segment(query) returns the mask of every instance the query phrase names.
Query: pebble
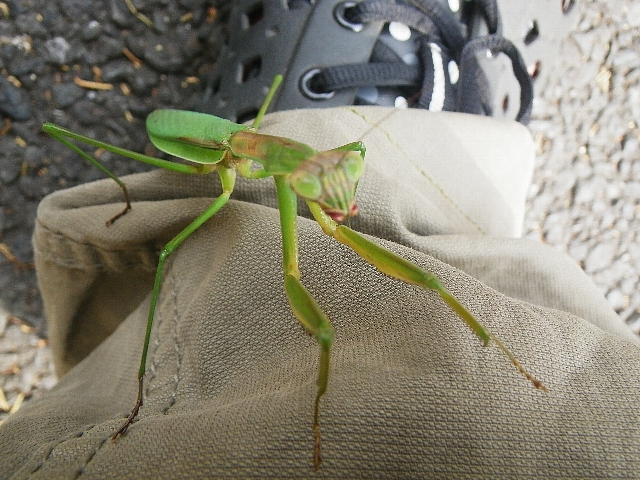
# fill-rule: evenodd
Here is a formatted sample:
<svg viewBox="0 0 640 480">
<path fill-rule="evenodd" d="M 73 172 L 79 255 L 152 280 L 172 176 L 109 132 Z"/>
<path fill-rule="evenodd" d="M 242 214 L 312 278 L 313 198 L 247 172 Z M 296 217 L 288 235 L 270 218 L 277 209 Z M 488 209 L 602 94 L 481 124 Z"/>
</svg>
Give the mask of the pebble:
<svg viewBox="0 0 640 480">
<path fill-rule="evenodd" d="M 82 31 L 82 36 L 83 40 L 88 41 L 97 39 L 101 34 L 103 30 L 99 22 L 95 20 L 90 20 L 92 21 L 88 22 Z"/>
<path fill-rule="evenodd" d="M 589 253 L 590 245 L 583 243 L 579 243 L 573 242 L 575 243 L 571 243 L 568 249 L 568 254 L 580 263 L 583 263 L 588 253 Z"/>
<path fill-rule="evenodd" d="M 577 192 L 574 198 L 574 203 L 579 204 L 591 204 L 595 198 L 596 190 L 593 185 L 587 183 L 583 183 L 577 188 Z"/>
<path fill-rule="evenodd" d="M 57 107 L 61 109 L 64 109 L 72 105 L 79 100 L 85 97 L 86 91 L 74 83 L 55 84 L 51 90 L 52 98 Z"/>
<path fill-rule="evenodd" d="M 615 68 L 620 70 L 620 73 L 623 75 L 634 68 L 636 68 L 640 63 L 640 54 L 633 50 L 628 49 L 624 49 L 616 53 L 614 57 L 612 57 L 612 63 Z"/>
<path fill-rule="evenodd" d="M 19 150 L 19 147 L 14 143 L 9 143 L 8 145 L 2 144 L 2 150 L 4 154 L 4 158 L 2 162 L 0 162 L 0 181 L 4 185 L 8 185 L 16 181 L 20 175 L 22 160 Z"/>
<path fill-rule="evenodd" d="M 101 69 L 103 82 L 111 83 L 127 81 L 129 77 L 135 74 L 136 69 L 130 61 L 123 59 L 117 59 L 105 64 Z"/>
<path fill-rule="evenodd" d="M 627 21 L 631 27 L 640 27 L 640 6 L 637 2 L 633 2 L 628 6 L 627 13 Z"/>
<path fill-rule="evenodd" d="M 167 32 L 169 28 L 168 22 L 168 18 L 159 11 L 154 11 L 152 17 L 152 21 L 156 32 L 163 34 Z"/>
<path fill-rule="evenodd" d="M 623 279 L 620 284 L 620 290 L 623 295 L 630 296 L 637 290 L 640 279 L 637 274 L 632 274 L 627 278 Z"/>
<path fill-rule="evenodd" d="M 144 51 L 144 58 L 149 64 L 153 68 L 161 72 L 178 72 L 185 66 L 189 59 L 183 53 L 181 46 L 179 42 L 170 42 L 165 39 L 157 41 L 154 48 Z"/>
<path fill-rule="evenodd" d="M 109 36 L 102 35 L 97 43 L 100 45 L 97 51 L 98 54 L 95 60 L 97 64 L 101 64 L 108 60 L 121 57 L 124 46 L 124 41 L 120 38 L 113 38 Z"/>
<path fill-rule="evenodd" d="M 616 289 L 609 292 L 606 296 L 607 300 L 615 310 L 621 310 L 627 307 L 629 302 L 629 297 L 625 295 L 619 290 Z"/>
<path fill-rule="evenodd" d="M 587 256 L 584 262 L 584 270 L 588 273 L 599 271 L 611 265 L 617 252 L 617 245 L 612 242 L 608 242 L 604 243 L 598 243 L 590 252 Z"/>
<path fill-rule="evenodd" d="M 86 15 L 90 15 L 93 11 L 93 7 L 90 2 L 79 0 L 61 0 L 60 8 L 66 17 L 75 19 L 79 19 Z"/>
<path fill-rule="evenodd" d="M 27 14 L 19 15 L 15 20 L 15 24 L 21 33 L 24 33 L 32 37 L 42 38 L 46 38 L 48 32 L 46 28 L 37 19 L 35 13 L 29 13 Z"/>
<path fill-rule="evenodd" d="M 571 39 L 576 42 L 580 50 L 580 52 L 584 58 L 590 58 L 591 52 L 594 46 L 593 41 L 592 34 L 586 32 L 584 33 L 575 33 L 571 35 Z"/>
<path fill-rule="evenodd" d="M 640 180 L 638 181 L 630 181 L 625 183 L 624 193 L 627 197 L 631 198 L 640 199 Z"/>
<path fill-rule="evenodd" d="M 40 185 L 38 179 L 33 177 L 27 176 L 23 176 L 19 178 L 19 187 L 21 192 L 25 199 L 32 200 L 39 200 L 44 197 L 40 192 Z"/>
<path fill-rule="evenodd" d="M 28 145 L 24 151 L 24 161 L 32 168 L 40 168 L 45 158 L 45 154 L 42 149 L 34 145 Z"/>
<path fill-rule="evenodd" d="M 83 99 L 73 104 L 72 107 L 73 114 L 80 124 L 84 126 L 90 126 L 102 124 L 106 115 L 105 111 L 94 102 L 87 99 Z"/>
<path fill-rule="evenodd" d="M 8 81 L 4 76 L 0 76 L 0 112 L 8 117 L 18 121 L 25 121 L 31 118 L 31 110 L 25 94 L 22 90 L 18 88 Z"/>
<path fill-rule="evenodd" d="M 23 140 L 28 144 L 38 144 L 38 139 L 40 135 L 39 129 L 33 130 L 27 122 L 23 123 L 16 123 L 18 122 L 12 124 L 12 130 L 13 134 L 19 137 Z"/>
<path fill-rule="evenodd" d="M 135 74 L 128 77 L 129 84 L 132 90 L 136 95 L 143 96 L 149 95 L 152 92 L 153 88 L 160 84 L 160 75 L 153 70 L 143 65 Z"/>
<path fill-rule="evenodd" d="M 44 73 L 46 66 L 45 60 L 41 57 L 30 57 L 23 55 L 16 55 L 9 65 L 8 69 L 11 74 L 15 76 L 23 76 L 31 73 L 40 74 Z"/>
<path fill-rule="evenodd" d="M 56 37 L 45 42 L 45 46 L 49 54 L 50 60 L 55 63 L 62 65 L 69 63 L 70 59 L 70 53 L 71 47 L 69 43 L 62 37 Z"/>
<path fill-rule="evenodd" d="M 109 0 L 110 6 L 110 17 L 111 21 L 121 28 L 125 29 L 132 28 L 134 21 L 137 21 L 124 7 L 121 11 L 120 4 L 122 3 L 115 0 Z"/>
</svg>

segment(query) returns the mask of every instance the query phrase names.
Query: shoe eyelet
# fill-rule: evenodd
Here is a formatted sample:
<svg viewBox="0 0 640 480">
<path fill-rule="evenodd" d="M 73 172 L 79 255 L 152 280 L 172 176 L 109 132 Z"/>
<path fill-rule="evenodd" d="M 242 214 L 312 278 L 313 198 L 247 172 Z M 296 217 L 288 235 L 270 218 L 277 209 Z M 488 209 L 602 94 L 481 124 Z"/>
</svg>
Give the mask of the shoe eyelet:
<svg viewBox="0 0 640 480">
<path fill-rule="evenodd" d="M 312 100 L 327 100 L 331 98 L 335 95 L 335 91 L 327 92 L 316 92 L 312 90 L 309 84 L 312 78 L 316 75 L 322 71 L 318 68 L 314 68 L 305 73 L 302 77 L 300 81 L 300 87 L 302 91 L 305 96 Z"/>
<path fill-rule="evenodd" d="M 333 11 L 335 20 L 343 27 L 351 30 L 356 33 L 360 32 L 364 28 L 364 24 L 360 23 L 354 23 L 348 20 L 345 16 L 345 10 L 355 7 L 358 3 L 351 1 L 347 1 L 339 3 L 335 6 Z"/>
</svg>

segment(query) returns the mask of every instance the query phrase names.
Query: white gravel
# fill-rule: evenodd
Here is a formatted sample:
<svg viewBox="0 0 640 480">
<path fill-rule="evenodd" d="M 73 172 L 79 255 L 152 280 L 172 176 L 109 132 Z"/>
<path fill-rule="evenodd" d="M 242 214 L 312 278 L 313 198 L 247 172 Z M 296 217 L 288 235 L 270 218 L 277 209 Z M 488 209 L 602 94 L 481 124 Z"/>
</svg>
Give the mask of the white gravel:
<svg viewBox="0 0 640 480">
<path fill-rule="evenodd" d="M 37 398 L 53 387 L 57 380 L 54 372 L 51 353 L 46 340 L 40 339 L 34 332 L 32 328 L 4 311 L 0 311 L 0 425 L 12 411 L 17 410 L 24 399 Z"/>
<path fill-rule="evenodd" d="M 581 0 L 576 8 L 580 8 L 580 18 L 576 28 L 563 43 L 553 70 L 536 89 L 531 129 L 538 147 L 537 167 L 529 195 L 525 226 L 525 237 L 545 242 L 566 252 L 578 262 L 601 290 L 613 307 L 636 332 L 640 334 L 640 291 L 638 287 L 640 267 L 640 161 L 640 4 L 633 0 Z"/>
</svg>

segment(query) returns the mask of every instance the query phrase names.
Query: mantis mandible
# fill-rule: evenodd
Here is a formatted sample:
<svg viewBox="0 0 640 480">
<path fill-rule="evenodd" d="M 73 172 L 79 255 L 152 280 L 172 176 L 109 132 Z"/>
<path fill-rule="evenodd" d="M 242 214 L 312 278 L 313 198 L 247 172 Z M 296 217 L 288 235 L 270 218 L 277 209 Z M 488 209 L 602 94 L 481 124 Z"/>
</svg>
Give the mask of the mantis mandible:
<svg viewBox="0 0 640 480">
<path fill-rule="evenodd" d="M 486 345 L 493 341 L 524 376 L 537 388 L 547 390 L 542 384 L 527 372 L 511 352 L 490 332 L 430 273 L 340 223 L 357 214 L 355 192 L 364 168 L 365 146 L 358 141 L 324 152 L 318 152 L 309 146 L 287 138 L 255 133 L 283 77 L 277 75 L 252 126 L 246 126 L 206 114 L 176 110 L 158 110 L 147 116 L 146 125 L 150 140 L 161 151 L 189 161 L 194 164 L 181 164 L 140 154 L 95 140 L 50 123 L 44 123 L 43 130 L 82 156 L 116 182 L 124 192 L 125 208 L 106 223 L 108 227 L 132 207 L 126 185 L 96 160 L 70 141 L 75 140 L 158 167 L 185 174 L 208 174 L 216 171 L 222 184 L 222 194 L 199 216 L 163 248 L 160 254 L 153 287 L 139 372 L 137 400 L 128 418 L 112 436 L 114 440 L 125 433 L 136 417 L 143 402 L 143 384 L 148 350 L 156 306 L 161 288 L 165 261 L 180 244 L 227 203 L 233 191 L 237 172 L 249 179 L 273 176 L 275 183 L 281 224 L 285 292 L 292 310 L 303 327 L 319 343 L 320 351 L 313 419 L 314 443 L 314 465 L 317 470 L 321 462 L 320 401 L 328 386 L 331 350 L 334 334 L 330 321 L 301 282 L 298 262 L 297 197 L 304 199 L 323 232 L 351 248 L 361 257 L 386 275 L 437 293 Z"/>
</svg>

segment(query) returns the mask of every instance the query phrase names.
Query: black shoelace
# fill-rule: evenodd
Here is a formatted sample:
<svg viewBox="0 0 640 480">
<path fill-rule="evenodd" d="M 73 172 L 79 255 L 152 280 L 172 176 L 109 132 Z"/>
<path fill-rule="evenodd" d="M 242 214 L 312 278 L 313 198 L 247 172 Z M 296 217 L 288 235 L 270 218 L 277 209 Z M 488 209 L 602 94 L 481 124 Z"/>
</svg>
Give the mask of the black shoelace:
<svg viewBox="0 0 640 480">
<path fill-rule="evenodd" d="M 502 53 L 508 56 L 512 65 L 514 75 L 520 86 L 520 105 L 516 120 L 525 124 L 530 120 L 533 96 L 533 84 L 520 53 L 512 43 L 501 35 L 501 22 L 496 0 L 475 0 L 486 22 L 489 34 L 475 39 L 465 38 L 466 26 L 458 20 L 453 12 L 438 0 L 411 0 L 407 3 L 387 0 L 366 0 L 358 4 L 346 3 L 342 13 L 344 21 L 355 29 L 369 22 L 400 22 L 419 33 L 417 48 L 418 64 L 407 64 L 381 42 L 376 43 L 369 63 L 334 66 L 321 69 L 309 80 L 309 88 L 316 92 L 329 92 L 349 88 L 360 88 L 370 86 L 383 87 L 387 86 L 402 87 L 414 92 L 408 105 L 412 107 L 492 116 L 492 93 L 485 75 L 477 60 L 476 53 L 489 51 L 493 54 Z M 453 82 L 447 67 L 452 59 L 458 67 L 459 78 Z"/>
</svg>

